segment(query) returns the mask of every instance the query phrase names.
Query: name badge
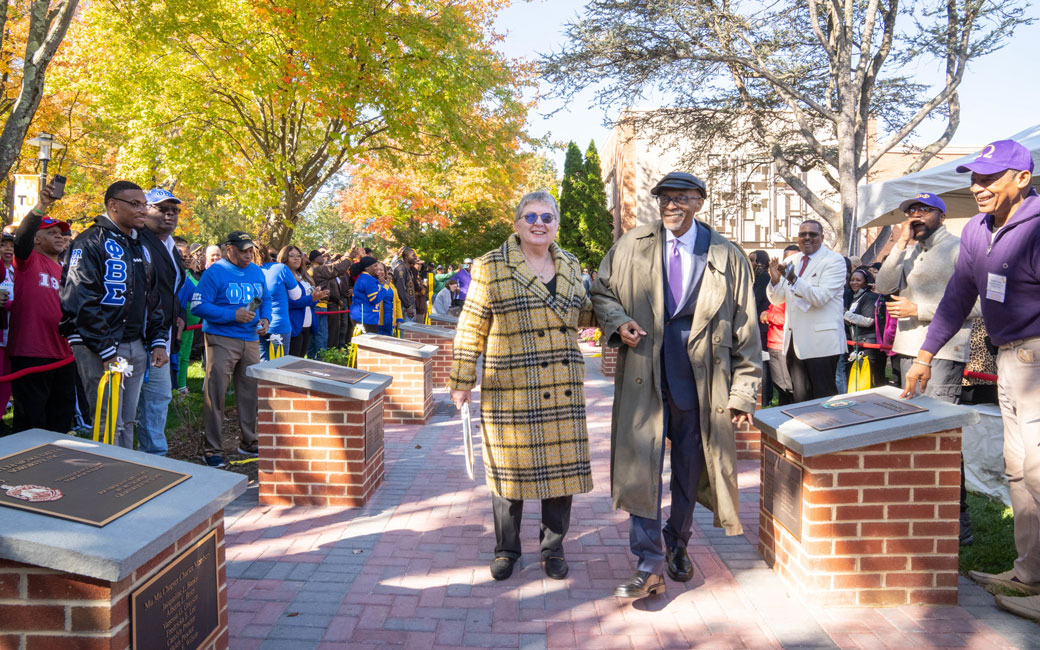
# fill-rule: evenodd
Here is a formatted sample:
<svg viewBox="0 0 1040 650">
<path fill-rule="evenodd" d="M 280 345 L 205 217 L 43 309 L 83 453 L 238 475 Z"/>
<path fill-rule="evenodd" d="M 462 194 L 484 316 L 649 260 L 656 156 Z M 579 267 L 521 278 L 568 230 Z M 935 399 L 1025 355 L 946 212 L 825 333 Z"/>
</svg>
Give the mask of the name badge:
<svg viewBox="0 0 1040 650">
<path fill-rule="evenodd" d="M 997 302 L 1004 303 L 1006 291 L 1007 280 L 1006 276 L 989 273 L 988 274 L 986 298 Z"/>
</svg>

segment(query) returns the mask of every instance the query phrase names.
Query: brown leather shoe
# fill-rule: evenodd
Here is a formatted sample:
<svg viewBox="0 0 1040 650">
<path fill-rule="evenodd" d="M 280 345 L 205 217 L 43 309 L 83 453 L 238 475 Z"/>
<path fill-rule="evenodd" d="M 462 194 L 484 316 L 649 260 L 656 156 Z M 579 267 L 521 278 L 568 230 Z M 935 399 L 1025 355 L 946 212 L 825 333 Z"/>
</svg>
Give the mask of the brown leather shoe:
<svg viewBox="0 0 1040 650">
<path fill-rule="evenodd" d="M 666 590 L 665 582 L 662 576 L 643 571 L 636 571 L 632 578 L 617 587 L 614 592 L 614 596 L 628 598 L 643 598 L 650 595 L 663 594 Z"/>
<path fill-rule="evenodd" d="M 678 582 L 688 582 L 693 576 L 693 570 L 692 563 L 684 547 L 676 547 L 674 548 L 666 546 L 666 567 L 668 575 L 674 580 Z"/>
</svg>

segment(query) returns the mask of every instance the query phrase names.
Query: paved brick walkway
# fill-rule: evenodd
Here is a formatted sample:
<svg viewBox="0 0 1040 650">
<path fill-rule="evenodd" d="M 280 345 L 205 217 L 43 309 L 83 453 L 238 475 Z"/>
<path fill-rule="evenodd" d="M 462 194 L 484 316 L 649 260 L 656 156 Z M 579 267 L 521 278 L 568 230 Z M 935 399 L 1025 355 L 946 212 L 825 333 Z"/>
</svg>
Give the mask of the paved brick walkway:
<svg viewBox="0 0 1040 650">
<path fill-rule="evenodd" d="M 988 593 L 962 578 L 959 607 L 864 609 L 811 608 L 792 598 L 757 554 L 758 465 L 741 463 L 741 509 L 747 535 L 728 538 L 712 527 L 710 513 L 698 508 L 690 553 L 697 570 L 694 580 L 684 585 L 668 581 L 668 595 L 635 602 L 612 597 L 613 587 L 630 576 L 634 565 L 627 547 L 627 514 L 611 510 L 609 494 L 609 425 L 613 383 L 599 374 L 598 359 L 590 359 L 586 384 L 595 491 L 575 498 L 566 549 L 571 574 L 563 582 L 546 579 L 538 562 L 538 503 L 531 502 L 523 520 L 524 564 L 508 581 L 494 582 L 487 569 L 495 547 L 490 501 L 478 460 L 477 482 L 466 479 L 459 422 L 444 393 L 438 395 L 435 416 L 427 426 L 388 426 L 385 434 L 387 478 L 370 505 L 358 510 L 257 506 L 255 487 L 228 509 L 227 540 L 232 650 L 337 650 L 396 647 L 431 648 L 852 648 L 1040 648 L 1040 627 L 996 610 Z"/>
</svg>

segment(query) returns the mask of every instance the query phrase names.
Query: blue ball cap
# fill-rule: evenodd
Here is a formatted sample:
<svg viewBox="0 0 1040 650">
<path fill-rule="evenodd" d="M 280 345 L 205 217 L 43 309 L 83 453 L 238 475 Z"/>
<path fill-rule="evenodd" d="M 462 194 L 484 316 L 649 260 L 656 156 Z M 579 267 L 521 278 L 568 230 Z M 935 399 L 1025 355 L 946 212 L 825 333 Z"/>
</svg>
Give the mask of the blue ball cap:
<svg viewBox="0 0 1040 650">
<path fill-rule="evenodd" d="M 182 204 L 181 200 L 176 198 L 170 191 L 162 188 L 153 188 L 146 193 L 146 202 L 150 205 L 156 205 L 163 202 L 170 201 L 176 204 Z"/>
<path fill-rule="evenodd" d="M 905 212 L 913 205 L 919 203 L 938 209 L 942 213 L 946 214 L 946 206 L 942 199 L 935 195 L 930 193 L 919 193 L 914 197 L 903 201 L 899 206 L 900 211 Z"/>
</svg>

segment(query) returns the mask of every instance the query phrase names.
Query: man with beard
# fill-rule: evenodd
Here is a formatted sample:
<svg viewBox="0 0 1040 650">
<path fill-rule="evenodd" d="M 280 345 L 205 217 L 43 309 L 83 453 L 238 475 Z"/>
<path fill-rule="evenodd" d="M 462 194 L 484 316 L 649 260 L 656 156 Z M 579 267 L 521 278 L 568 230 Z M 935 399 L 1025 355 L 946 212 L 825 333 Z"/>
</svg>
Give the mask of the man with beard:
<svg viewBox="0 0 1040 650">
<path fill-rule="evenodd" d="M 998 397 L 1004 424 L 1004 458 L 1014 518 L 1014 537 L 1018 556 L 1011 570 L 996 574 L 970 570 L 969 577 L 984 585 L 998 586 L 1026 596 L 996 595 L 997 605 L 1022 616 L 1040 621 L 1040 393 L 1040 318 L 1040 198 L 1031 183 L 1034 164 L 1030 151 L 1018 142 L 1003 140 L 987 144 L 972 161 L 957 168 L 957 173 L 971 172 L 971 190 L 980 211 L 962 230 L 960 250 L 950 282 L 934 313 L 930 326 L 905 380 L 904 397 L 913 397 L 918 389 L 925 393 L 937 379 L 936 365 L 941 349 L 964 330 L 974 310 L 979 309 L 993 345 L 997 346 Z"/>
<path fill-rule="evenodd" d="M 898 319 L 893 349 L 897 354 L 892 361 L 899 366 L 901 376 L 906 376 L 925 339 L 928 327 L 955 269 L 960 249 L 960 239 L 944 228 L 945 204 L 939 197 L 929 193 L 921 193 L 900 203 L 900 209 L 908 216 L 893 250 L 883 264 L 875 280 L 875 289 L 878 294 L 892 296 L 887 304 L 888 314 Z M 932 378 L 925 392 L 928 396 L 953 403 L 960 403 L 963 375 L 970 353 L 971 322 L 979 315 L 977 306 L 950 340 L 938 352 L 932 362 Z M 973 543 L 973 531 L 967 506 L 962 464 L 960 508 L 960 544 L 967 545 Z"/>
</svg>

